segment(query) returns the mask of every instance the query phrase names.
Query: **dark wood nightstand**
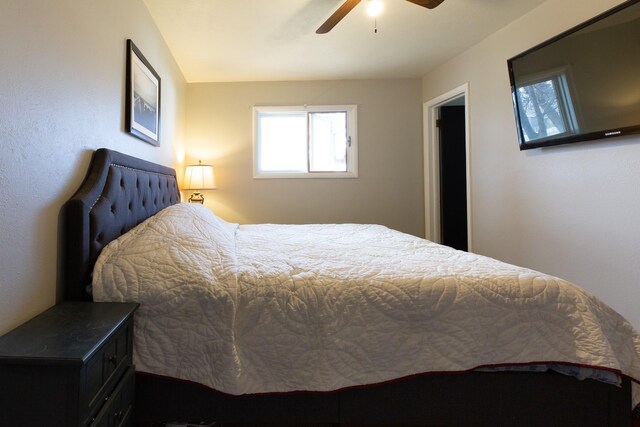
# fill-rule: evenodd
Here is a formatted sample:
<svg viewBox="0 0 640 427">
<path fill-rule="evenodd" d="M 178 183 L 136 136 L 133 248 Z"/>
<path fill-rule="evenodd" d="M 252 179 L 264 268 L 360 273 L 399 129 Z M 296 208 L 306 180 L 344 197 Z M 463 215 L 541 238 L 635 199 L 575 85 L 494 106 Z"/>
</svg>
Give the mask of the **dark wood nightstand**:
<svg viewBox="0 0 640 427">
<path fill-rule="evenodd" d="M 106 427 L 131 425 L 134 399 L 134 370 L 132 361 L 133 341 L 133 315 L 139 304 L 129 303 L 64 302 L 55 306 L 20 326 L 0 338 L 0 426 L 77 426 Z"/>
</svg>

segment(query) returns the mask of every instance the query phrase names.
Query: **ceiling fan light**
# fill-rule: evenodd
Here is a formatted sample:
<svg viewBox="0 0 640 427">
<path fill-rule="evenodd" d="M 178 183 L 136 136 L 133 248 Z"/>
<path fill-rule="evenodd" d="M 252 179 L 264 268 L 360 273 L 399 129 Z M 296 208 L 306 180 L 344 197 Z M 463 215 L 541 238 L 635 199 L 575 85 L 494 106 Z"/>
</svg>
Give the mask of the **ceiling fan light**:
<svg viewBox="0 0 640 427">
<path fill-rule="evenodd" d="M 367 12 L 370 16 L 375 17 L 379 16 L 384 8 L 383 4 L 381 0 L 369 0 L 367 7 Z"/>
</svg>

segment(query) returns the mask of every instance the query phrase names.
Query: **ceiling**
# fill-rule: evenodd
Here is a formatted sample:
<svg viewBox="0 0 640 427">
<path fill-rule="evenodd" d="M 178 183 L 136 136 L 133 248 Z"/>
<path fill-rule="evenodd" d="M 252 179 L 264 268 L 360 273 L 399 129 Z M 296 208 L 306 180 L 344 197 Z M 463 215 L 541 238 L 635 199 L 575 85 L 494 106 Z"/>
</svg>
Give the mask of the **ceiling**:
<svg viewBox="0 0 640 427">
<path fill-rule="evenodd" d="M 374 32 L 375 20 L 366 14 L 366 0 L 361 1 L 329 34 L 319 35 L 314 32 L 345 0 L 144 0 L 151 14 L 188 82 L 271 81 L 385 78 L 418 78 L 536 7 L 546 0 L 446 0 L 439 7 L 430 10 L 402 0 L 384 0 L 385 10 L 377 19 L 378 33 Z"/>
</svg>

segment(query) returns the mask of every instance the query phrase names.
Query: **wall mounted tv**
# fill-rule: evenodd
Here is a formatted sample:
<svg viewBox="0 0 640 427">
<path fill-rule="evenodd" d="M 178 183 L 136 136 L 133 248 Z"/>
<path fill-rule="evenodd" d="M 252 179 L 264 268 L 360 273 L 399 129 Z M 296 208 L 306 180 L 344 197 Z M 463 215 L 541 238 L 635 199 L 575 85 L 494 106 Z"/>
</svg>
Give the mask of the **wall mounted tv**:
<svg viewBox="0 0 640 427">
<path fill-rule="evenodd" d="M 508 60 L 508 64 L 520 150 L 589 140 L 610 138 L 640 132 L 640 0 L 631 0 L 518 55 Z"/>
</svg>

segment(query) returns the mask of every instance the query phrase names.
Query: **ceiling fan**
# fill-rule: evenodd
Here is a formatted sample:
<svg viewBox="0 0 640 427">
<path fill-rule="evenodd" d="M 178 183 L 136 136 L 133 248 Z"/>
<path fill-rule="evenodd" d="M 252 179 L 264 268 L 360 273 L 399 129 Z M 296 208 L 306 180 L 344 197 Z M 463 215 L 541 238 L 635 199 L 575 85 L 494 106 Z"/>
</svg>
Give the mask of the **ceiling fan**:
<svg viewBox="0 0 640 427">
<path fill-rule="evenodd" d="M 316 34 L 323 34 L 327 33 L 345 17 L 353 8 L 359 4 L 361 0 L 347 0 L 316 30 Z M 440 5 L 445 0 L 405 0 L 417 5 L 432 9 Z"/>
</svg>

